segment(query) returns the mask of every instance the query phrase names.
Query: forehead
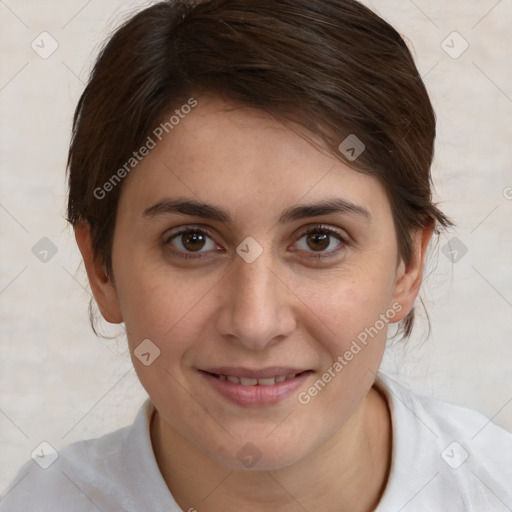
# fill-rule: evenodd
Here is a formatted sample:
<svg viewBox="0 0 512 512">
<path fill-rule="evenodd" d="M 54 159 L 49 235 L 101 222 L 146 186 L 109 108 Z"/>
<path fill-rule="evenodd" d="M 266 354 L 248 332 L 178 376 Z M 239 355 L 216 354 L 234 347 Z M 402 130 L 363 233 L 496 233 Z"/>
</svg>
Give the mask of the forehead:
<svg viewBox="0 0 512 512">
<path fill-rule="evenodd" d="M 165 196 L 185 196 L 206 202 L 224 205 L 225 209 L 241 212 L 250 208 L 261 216 L 269 211 L 274 212 L 294 203 L 321 200 L 327 197 L 339 196 L 347 201 L 357 204 L 365 203 L 365 209 L 376 212 L 388 208 L 387 198 L 383 188 L 376 178 L 355 171 L 326 151 L 320 151 L 321 143 L 312 133 L 314 144 L 267 113 L 257 109 L 228 103 L 215 97 L 200 96 L 196 107 L 180 119 L 137 166 L 123 185 L 121 200 L 128 200 L 140 212 Z"/>
</svg>

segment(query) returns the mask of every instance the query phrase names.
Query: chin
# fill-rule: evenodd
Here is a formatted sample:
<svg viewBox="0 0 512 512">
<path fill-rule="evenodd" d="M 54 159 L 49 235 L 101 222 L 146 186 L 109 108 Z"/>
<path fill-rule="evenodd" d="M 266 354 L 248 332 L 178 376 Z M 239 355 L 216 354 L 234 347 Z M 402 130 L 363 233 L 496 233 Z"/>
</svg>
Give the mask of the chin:
<svg viewBox="0 0 512 512">
<path fill-rule="evenodd" d="M 240 442 L 236 441 L 223 449 L 222 453 L 209 453 L 221 465 L 231 470 L 241 471 L 270 471 L 282 469 L 292 465 L 307 455 L 303 444 L 297 443 L 301 446 L 299 451 L 296 445 L 288 440 L 288 445 L 284 445 L 281 441 L 273 442 L 264 439 L 260 442 L 256 441 Z M 240 446 L 233 453 L 233 446 Z"/>
</svg>

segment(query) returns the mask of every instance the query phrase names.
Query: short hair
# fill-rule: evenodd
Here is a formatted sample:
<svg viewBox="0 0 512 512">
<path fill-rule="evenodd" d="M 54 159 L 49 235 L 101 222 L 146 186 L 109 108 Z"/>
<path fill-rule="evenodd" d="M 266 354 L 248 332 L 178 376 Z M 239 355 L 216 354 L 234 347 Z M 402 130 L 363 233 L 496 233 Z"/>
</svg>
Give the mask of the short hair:
<svg viewBox="0 0 512 512">
<path fill-rule="evenodd" d="M 115 183 L 101 199 L 95 191 L 109 181 L 143 143 L 170 109 L 178 107 L 197 91 L 213 93 L 236 103 L 258 108 L 293 126 L 300 126 L 321 138 L 330 153 L 356 170 L 376 177 L 384 185 L 392 210 L 400 257 L 407 263 L 412 255 L 411 235 L 415 230 L 434 225 L 437 231 L 452 224 L 433 202 L 431 170 L 436 130 L 436 119 L 428 94 L 406 43 L 393 27 L 365 6 L 354 0 L 170 0 L 157 3 L 136 14 L 116 30 L 103 47 L 76 108 L 68 157 L 69 184 L 68 219 L 69 223 L 86 222 L 91 228 L 93 250 L 112 277 L 111 251 L 118 201 L 122 183 Z M 365 149 L 355 160 L 339 148 L 348 137 L 361 141 Z M 411 333 L 414 317 L 413 308 L 400 326 L 406 338 Z"/>
</svg>

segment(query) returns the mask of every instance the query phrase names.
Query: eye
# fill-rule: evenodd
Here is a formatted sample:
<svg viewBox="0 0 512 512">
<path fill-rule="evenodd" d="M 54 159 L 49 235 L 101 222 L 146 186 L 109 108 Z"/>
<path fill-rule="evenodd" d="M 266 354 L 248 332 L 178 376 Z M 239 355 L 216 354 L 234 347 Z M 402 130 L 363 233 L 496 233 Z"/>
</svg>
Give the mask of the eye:
<svg viewBox="0 0 512 512">
<path fill-rule="evenodd" d="M 170 247 L 174 255 L 184 258 L 201 258 L 206 257 L 206 253 L 221 249 L 215 242 L 209 232 L 203 228 L 192 226 L 186 226 L 181 228 L 167 233 L 164 239 L 164 245 Z M 335 229 L 328 226 L 320 225 L 316 225 L 306 230 L 297 241 L 294 246 L 294 251 L 298 250 L 309 253 L 308 258 L 319 258 L 333 256 L 342 250 L 347 243 L 342 233 Z"/>
<path fill-rule="evenodd" d="M 314 258 L 331 256 L 339 252 L 346 244 L 346 242 L 342 234 L 336 229 L 321 225 L 317 225 L 310 228 L 303 233 L 296 243 L 296 246 L 299 250 L 311 253 L 308 257 Z"/>
<path fill-rule="evenodd" d="M 163 243 L 167 246 L 171 246 L 174 253 L 180 257 L 189 258 L 201 258 L 207 252 L 218 249 L 218 245 L 213 240 L 206 230 L 196 227 L 189 227 L 191 226 L 169 233 L 165 238 Z"/>
</svg>

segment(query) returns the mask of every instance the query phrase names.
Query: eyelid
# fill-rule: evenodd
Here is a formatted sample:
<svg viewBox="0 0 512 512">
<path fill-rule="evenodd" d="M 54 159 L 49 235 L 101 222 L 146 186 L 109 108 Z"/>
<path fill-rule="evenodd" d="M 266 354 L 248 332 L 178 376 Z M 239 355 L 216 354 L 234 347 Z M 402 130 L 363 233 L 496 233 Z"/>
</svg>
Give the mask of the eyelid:
<svg viewBox="0 0 512 512">
<path fill-rule="evenodd" d="M 183 234 L 190 232 L 196 232 L 201 233 L 209 237 L 213 241 L 216 246 L 219 246 L 212 233 L 208 227 L 200 224 L 189 224 L 180 226 L 166 231 L 163 237 L 163 245 L 170 248 L 169 249 L 176 257 L 184 259 L 202 259 L 207 258 L 210 251 L 189 252 L 178 250 L 172 246 L 171 241 L 175 238 Z"/>
<path fill-rule="evenodd" d="M 297 230 L 298 234 L 294 238 L 293 247 L 300 239 L 309 234 L 317 232 L 323 232 L 338 239 L 342 247 L 328 251 L 306 251 L 311 255 L 306 258 L 314 259 L 331 257 L 341 251 L 349 242 L 348 235 L 338 229 L 326 224 L 318 223 L 313 223 L 303 226 Z M 192 232 L 198 232 L 208 236 L 217 246 L 221 245 L 215 241 L 216 236 L 212 232 L 209 227 L 201 224 L 188 224 L 173 228 L 165 232 L 163 239 L 164 245 L 170 245 L 171 240 L 185 233 Z M 206 258 L 210 251 L 200 252 L 187 252 L 178 250 L 173 247 L 171 251 L 179 257 L 188 258 Z M 296 249 L 290 249 L 294 252 L 300 252 Z"/>
<path fill-rule="evenodd" d="M 330 225 L 321 223 L 313 223 L 308 225 L 299 227 L 300 238 L 305 235 L 314 232 L 319 231 L 323 231 L 328 233 L 334 235 L 338 236 L 341 240 L 346 241 L 345 239 L 348 238 L 348 234 L 344 236 L 344 231 L 338 228 L 338 229 Z"/>
<path fill-rule="evenodd" d="M 325 251 L 312 252 L 306 251 L 311 255 L 306 258 L 312 259 L 327 258 L 337 255 L 345 247 L 349 244 L 349 235 L 339 229 L 332 227 L 332 226 L 320 223 L 316 223 L 308 226 L 302 226 L 299 230 L 299 235 L 295 237 L 294 245 L 305 236 L 306 236 L 312 233 L 323 232 L 338 239 L 341 246 L 333 250 Z M 296 249 L 291 249 L 293 251 L 299 251 Z"/>
<path fill-rule="evenodd" d="M 213 233 L 210 228 L 204 225 L 200 224 L 188 224 L 169 229 L 164 234 L 163 238 L 166 243 L 170 241 L 173 238 L 181 234 L 193 231 L 201 232 L 207 235 L 213 240 L 214 238 Z"/>
</svg>

